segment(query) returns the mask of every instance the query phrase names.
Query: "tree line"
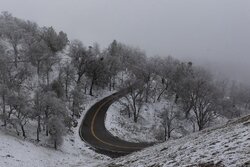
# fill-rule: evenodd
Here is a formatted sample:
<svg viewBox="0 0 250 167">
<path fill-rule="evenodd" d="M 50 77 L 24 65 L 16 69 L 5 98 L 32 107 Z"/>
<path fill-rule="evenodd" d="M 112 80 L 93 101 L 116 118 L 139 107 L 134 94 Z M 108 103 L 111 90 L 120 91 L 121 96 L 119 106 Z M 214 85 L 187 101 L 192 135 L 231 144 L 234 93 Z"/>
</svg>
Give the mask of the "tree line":
<svg viewBox="0 0 250 167">
<path fill-rule="evenodd" d="M 172 130 L 171 121 L 177 116 L 179 112 L 184 113 L 186 118 L 191 120 L 198 125 L 199 130 L 204 129 L 214 117 L 219 112 L 230 117 L 241 115 L 242 106 L 244 105 L 244 109 L 249 109 L 250 96 L 249 87 L 244 87 L 235 83 L 230 87 L 229 82 L 216 80 L 209 72 L 202 68 L 194 66 L 191 62 L 182 62 L 170 56 L 166 57 L 147 57 L 145 52 L 139 49 L 126 45 L 115 40 L 106 48 L 101 50 L 97 42 L 87 47 L 79 40 L 69 41 L 67 34 L 62 31 L 58 32 L 52 27 L 40 27 L 34 22 L 23 20 L 15 17 L 7 12 L 3 12 L 0 16 L 0 84 L 1 108 L 0 106 L 2 126 L 12 128 L 16 131 L 17 135 L 22 135 L 25 139 L 27 136 L 26 128 L 27 124 L 33 124 L 36 128 L 36 139 L 38 143 L 41 139 L 41 135 L 45 136 L 51 143 L 56 148 L 61 144 L 63 135 L 77 125 L 77 121 L 84 109 L 84 104 L 86 97 L 98 95 L 99 91 L 107 90 L 112 91 L 117 90 L 122 87 L 128 87 L 137 82 L 137 87 L 130 87 L 129 92 L 122 102 L 130 119 L 131 118 L 137 123 L 143 105 L 163 100 L 167 100 L 169 97 L 174 98 L 174 102 L 181 105 L 180 111 L 173 113 L 171 109 L 163 110 L 164 126 L 169 137 Z M 243 91 L 244 95 L 240 93 Z"/>
</svg>

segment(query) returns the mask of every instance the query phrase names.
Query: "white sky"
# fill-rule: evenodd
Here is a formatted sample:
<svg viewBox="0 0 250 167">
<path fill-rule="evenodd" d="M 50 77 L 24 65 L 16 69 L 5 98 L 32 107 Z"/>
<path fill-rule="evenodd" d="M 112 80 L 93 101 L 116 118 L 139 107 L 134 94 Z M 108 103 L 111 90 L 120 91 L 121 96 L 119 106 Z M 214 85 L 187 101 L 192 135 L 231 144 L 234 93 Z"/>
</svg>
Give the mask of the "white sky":
<svg viewBox="0 0 250 167">
<path fill-rule="evenodd" d="M 106 47 L 113 39 L 123 42 L 127 44 L 140 47 L 150 55 L 171 55 L 175 57 L 193 61 L 201 64 L 205 64 L 211 68 L 218 69 L 225 75 L 229 75 L 237 79 L 246 81 L 250 81 L 250 0 L 0 0 L 0 11 L 8 11 L 17 17 L 34 21 L 41 25 L 52 26 L 67 33 L 70 39 L 81 39 L 86 46 L 90 45 L 94 42 L 98 42 L 102 47 Z"/>
</svg>

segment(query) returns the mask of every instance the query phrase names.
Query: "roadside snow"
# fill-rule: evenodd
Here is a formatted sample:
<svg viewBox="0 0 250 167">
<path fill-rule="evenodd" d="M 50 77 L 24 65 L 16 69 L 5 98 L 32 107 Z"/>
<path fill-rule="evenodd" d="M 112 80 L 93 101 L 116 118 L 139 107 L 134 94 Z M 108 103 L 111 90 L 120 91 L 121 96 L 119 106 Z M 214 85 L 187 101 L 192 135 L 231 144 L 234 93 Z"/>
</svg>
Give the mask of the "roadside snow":
<svg viewBox="0 0 250 167">
<path fill-rule="evenodd" d="M 164 107 L 171 106 L 174 102 L 161 101 L 163 102 L 150 103 L 146 104 L 141 110 L 139 118 L 137 123 L 134 124 L 132 112 L 131 114 L 131 118 L 128 118 L 128 114 L 123 113 L 121 103 L 117 102 L 111 105 L 107 112 L 106 116 L 105 125 L 107 129 L 112 134 L 124 140 L 132 142 L 162 142 L 164 139 L 164 133 L 163 120 L 160 115 L 164 109 Z M 193 125 L 189 121 L 184 119 L 185 120 L 174 120 L 173 125 L 174 129 L 171 136 L 173 138 L 179 138 L 193 132 Z M 174 110 L 179 110 L 176 105 Z"/>
<path fill-rule="evenodd" d="M 137 123 L 134 123 L 132 116 L 128 119 L 128 115 L 121 112 L 122 106 L 117 102 L 116 102 L 112 104 L 108 110 L 106 115 L 105 126 L 107 129 L 111 134 L 120 138 L 127 141 L 134 142 L 155 142 L 157 141 L 156 137 L 157 135 L 156 133 L 160 131 L 161 126 L 160 121 L 156 114 L 158 114 L 154 111 L 161 108 L 165 105 L 162 103 L 158 103 L 154 105 L 150 105 L 146 106 L 143 107 L 139 118 Z"/>
<path fill-rule="evenodd" d="M 182 116 L 173 120 L 172 126 L 174 130 L 172 131 L 171 136 L 172 139 L 176 139 L 184 136 L 194 132 L 194 130 L 197 130 L 198 128 L 194 121 L 189 121 L 191 120 L 185 118 L 178 105 L 175 104 L 174 101 L 169 100 L 165 101 L 158 102 L 145 104 L 142 108 L 139 115 L 138 121 L 136 124 L 133 120 L 133 112 L 130 119 L 127 112 L 123 110 L 123 106 L 118 102 L 113 103 L 109 108 L 106 115 L 105 124 L 106 129 L 113 135 L 127 141 L 134 142 L 160 142 L 164 141 L 164 128 L 162 116 L 161 117 L 162 113 L 166 107 L 173 107 L 173 112 L 179 112 Z M 224 124 L 228 119 L 221 116 L 217 116 L 210 125 L 215 125 Z M 191 117 L 193 113 L 191 111 L 190 115 Z"/>
</svg>

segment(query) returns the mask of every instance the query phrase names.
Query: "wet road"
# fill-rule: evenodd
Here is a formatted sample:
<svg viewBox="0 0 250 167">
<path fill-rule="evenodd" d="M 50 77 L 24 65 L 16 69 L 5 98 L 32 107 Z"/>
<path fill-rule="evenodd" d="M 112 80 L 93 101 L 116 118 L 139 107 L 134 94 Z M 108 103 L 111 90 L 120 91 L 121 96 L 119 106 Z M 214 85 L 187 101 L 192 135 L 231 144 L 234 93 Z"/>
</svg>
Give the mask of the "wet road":
<svg viewBox="0 0 250 167">
<path fill-rule="evenodd" d="M 119 156 L 128 154 L 132 152 L 140 150 L 148 146 L 152 145 L 153 144 L 145 143 L 135 143 L 124 141 L 116 137 L 115 137 L 106 129 L 104 124 L 106 113 L 110 105 L 117 100 L 127 94 L 129 88 L 122 90 L 107 97 L 106 97 L 93 105 L 87 112 L 84 118 L 83 119 L 79 130 L 79 134 L 82 140 L 84 141 L 92 147 L 98 152 L 108 155 L 112 157 L 117 157 Z"/>
</svg>

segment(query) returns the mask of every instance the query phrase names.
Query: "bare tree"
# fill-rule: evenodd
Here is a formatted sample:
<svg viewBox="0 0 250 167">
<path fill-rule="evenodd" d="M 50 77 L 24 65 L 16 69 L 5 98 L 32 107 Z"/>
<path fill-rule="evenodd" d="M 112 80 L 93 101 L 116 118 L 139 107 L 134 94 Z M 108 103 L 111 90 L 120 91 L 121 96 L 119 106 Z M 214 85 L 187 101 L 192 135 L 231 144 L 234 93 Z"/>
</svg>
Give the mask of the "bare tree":
<svg viewBox="0 0 250 167">
<path fill-rule="evenodd" d="M 64 86 L 66 99 L 69 100 L 69 90 L 71 85 L 72 85 L 75 78 L 74 73 L 75 72 L 74 69 L 71 64 L 66 62 L 65 65 L 64 63 L 60 70 L 59 78 Z"/>
<path fill-rule="evenodd" d="M 195 74 L 192 82 L 192 86 L 191 93 L 190 92 L 191 97 L 190 97 L 193 102 L 193 110 L 199 130 L 201 130 L 205 128 L 212 120 L 213 119 L 218 106 L 218 99 L 219 95 L 213 82 L 211 76 L 211 74 L 206 71 L 202 69 L 196 69 Z"/>
<path fill-rule="evenodd" d="M 163 94 L 169 91 L 171 87 L 171 83 L 173 83 L 172 78 L 173 74 L 178 62 L 170 56 L 167 56 L 169 57 L 163 59 L 161 58 L 156 58 L 159 60 L 155 60 L 157 64 L 156 70 L 156 74 L 161 78 L 160 81 L 159 87 L 157 92 L 159 92 L 157 97 L 157 101 L 161 101 L 160 100 Z"/>
<path fill-rule="evenodd" d="M 136 86 L 129 85 L 128 89 L 128 93 L 125 97 L 126 103 L 128 104 L 129 108 L 129 110 L 133 112 L 133 119 L 135 123 L 137 123 L 141 110 L 145 103 L 144 98 L 144 88 L 139 86 L 135 87 Z"/>
<path fill-rule="evenodd" d="M 163 122 L 162 120 L 162 124 L 164 128 L 164 137 L 165 141 L 171 137 L 171 134 L 172 132 L 175 128 L 173 124 L 174 120 L 177 118 L 178 114 L 178 108 L 176 111 L 176 107 L 178 107 L 174 104 L 170 104 L 170 105 L 164 107 L 163 111 L 162 111 L 161 115 Z"/>
<path fill-rule="evenodd" d="M 104 61 L 105 58 L 101 55 L 99 50 L 97 49 L 99 48 L 93 47 L 93 48 L 91 47 L 89 51 L 91 55 L 91 56 L 90 60 L 87 66 L 86 75 L 90 80 L 90 84 L 89 95 L 93 96 L 93 89 L 94 85 L 105 85 L 107 82 L 108 74 L 108 70 L 107 66 L 106 61 Z"/>
<path fill-rule="evenodd" d="M 83 76 L 86 72 L 87 68 L 87 64 L 89 63 L 90 58 L 90 54 L 87 53 L 87 49 L 83 46 L 82 42 L 78 41 L 79 40 L 75 40 L 71 42 L 69 49 L 69 54 L 67 54 L 71 57 L 72 61 L 71 62 L 73 66 L 75 69 L 77 77 L 76 81 L 77 82 L 75 83 L 79 85 L 81 82 L 81 80 Z"/>
</svg>

